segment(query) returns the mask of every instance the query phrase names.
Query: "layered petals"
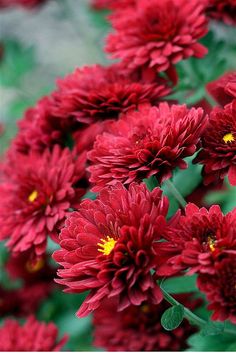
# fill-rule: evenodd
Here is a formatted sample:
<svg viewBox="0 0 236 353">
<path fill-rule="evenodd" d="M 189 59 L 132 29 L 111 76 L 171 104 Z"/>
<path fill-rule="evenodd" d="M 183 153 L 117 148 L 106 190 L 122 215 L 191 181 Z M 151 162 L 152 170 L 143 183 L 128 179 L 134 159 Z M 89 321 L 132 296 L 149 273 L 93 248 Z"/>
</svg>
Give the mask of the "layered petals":
<svg viewBox="0 0 236 353">
<path fill-rule="evenodd" d="M 7 246 L 14 252 L 19 253 L 30 251 L 32 256 L 42 256 L 45 251 L 48 234 L 56 240 L 58 228 L 70 209 L 77 206 L 80 198 L 85 193 L 84 182 L 85 169 L 84 164 L 86 159 L 85 155 L 76 156 L 68 149 L 63 150 L 56 145 L 52 151 L 46 150 L 43 155 L 32 152 L 28 155 L 17 154 L 11 155 L 4 165 L 4 171 L 0 188 L 0 195 L 1 199 L 0 206 L 0 240 L 8 239 Z"/>
<path fill-rule="evenodd" d="M 209 210 L 205 208 L 199 208 L 193 204 L 187 204 L 185 211 L 185 215 L 182 215 L 175 219 L 175 223 L 169 229 L 165 236 L 167 242 L 160 243 L 156 244 L 158 251 L 163 254 L 161 260 L 163 264 L 158 271 L 158 275 L 169 275 L 181 271 L 187 270 L 187 274 L 200 273 L 215 274 L 214 262 L 226 252 L 236 252 L 236 210 L 224 215 L 218 205 L 211 206 Z"/>
<path fill-rule="evenodd" d="M 111 124 L 108 131 L 98 136 L 93 148 L 87 155 L 92 164 L 88 169 L 91 174 L 90 180 L 94 185 L 93 190 L 98 191 L 107 185 L 113 185 L 118 181 L 122 182 L 126 185 L 134 181 L 140 181 L 145 178 L 155 175 L 160 183 L 172 176 L 172 170 L 177 167 L 183 169 L 187 167 L 186 163 L 183 159 L 188 156 L 192 155 L 196 150 L 199 139 L 207 123 L 207 118 L 203 113 L 202 108 L 188 110 L 185 105 L 174 105 L 170 106 L 166 103 L 160 103 L 159 108 L 147 106 L 143 107 L 138 111 L 130 112 L 125 115 L 118 121 Z"/>
<path fill-rule="evenodd" d="M 177 329 L 171 331 L 166 331 L 162 326 L 160 322 L 160 318 L 169 305 L 164 301 L 157 305 L 150 304 L 146 302 L 139 306 L 132 306 L 120 312 L 117 312 L 116 301 L 112 300 L 105 300 L 101 308 L 97 309 L 94 314 L 93 325 L 94 323 L 94 345 L 101 348 L 111 351 L 179 351 L 188 348 L 187 338 L 196 331 L 185 319 Z M 178 295 L 174 297 L 192 310 L 199 304 L 197 300 L 193 300 L 190 295 Z"/>
<path fill-rule="evenodd" d="M 57 337 L 58 335 L 58 330 L 56 326 L 52 323 L 47 324 L 43 322 L 38 322 L 35 318 L 31 316 L 22 326 L 16 321 L 12 319 L 7 319 L 4 323 L 2 327 L 0 327 L 0 350 L 3 351 L 60 351 L 66 342 L 68 337 L 64 336 L 60 341 Z"/>
<path fill-rule="evenodd" d="M 223 181 L 224 177 L 228 174 L 229 181 L 231 185 L 236 185 L 236 99 L 235 99 L 223 109 L 216 107 L 211 112 L 208 125 L 202 137 L 202 148 L 195 160 L 196 163 L 200 163 L 204 165 L 203 171 L 204 183 L 207 185 L 211 183 L 219 183 Z"/>
<path fill-rule="evenodd" d="M 121 59 L 123 66 L 129 70 L 145 67 L 154 68 L 159 72 L 166 71 L 178 62 L 189 57 L 194 56 L 201 58 L 207 53 L 207 49 L 197 41 L 207 33 L 207 23 L 202 3 L 196 0 L 189 1 L 181 0 L 148 0 L 140 0 L 135 2 L 135 6 L 129 6 L 125 7 L 110 17 L 114 32 L 108 35 L 106 49 L 107 53 L 111 53 L 111 57 Z"/>
<path fill-rule="evenodd" d="M 127 190 L 120 183 L 113 187 L 107 187 L 102 190 L 98 199 L 94 201 L 90 200 L 84 200 L 77 211 L 72 214 L 66 221 L 66 225 L 61 232 L 60 239 L 61 250 L 56 251 L 53 257 L 65 269 L 59 269 L 58 274 L 61 279 L 56 281 L 66 286 L 68 292 L 78 293 L 91 290 L 78 312 L 78 316 L 84 316 L 98 308 L 105 297 L 116 297 L 118 301 L 118 310 L 122 310 L 130 305 L 140 305 L 146 300 L 157 305 L 162 299 L 162 294 L 151 271 L 155 266 L 155 256 L 154 243 L 160 238 L 166 227 L 165 219 L 168 207 L 167 198 L 161 198 L 162 191 L 157 188 L 150 193 L 144 184 L 139 185 L 134 183 Z"/>
</svg>

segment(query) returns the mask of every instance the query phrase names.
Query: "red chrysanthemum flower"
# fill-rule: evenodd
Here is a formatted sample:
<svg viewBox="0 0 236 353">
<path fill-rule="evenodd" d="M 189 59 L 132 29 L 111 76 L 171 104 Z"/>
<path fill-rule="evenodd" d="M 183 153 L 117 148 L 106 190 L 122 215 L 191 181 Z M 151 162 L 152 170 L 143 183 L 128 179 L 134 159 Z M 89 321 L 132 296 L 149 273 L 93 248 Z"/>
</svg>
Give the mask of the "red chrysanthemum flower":
<svg viewBox="0 0 236 353">
<path fill-rule="evenodd" d="M 54 284 L 53 279 L 56 273 L 56 268 L 53 268 L 49 263 L 49 257 L 45 254 L 42 256 L 32 260 L 30 257 L 30 252 L 21 253 L 16 255 L 14 254 L 10 256 L 5 265 L 5 268 L 12 280 L 13 279 L 22 279 L 25 284 L 29 284 L 42 282 L 47 283 L 49 287 L 53 287 Z"/>
<path fill-rule="evenodd" d="M 125 189 L 123 185 L 119 183 L 114 187 L 108 187 L 103 189 L 98 199 L 94 201 L 90 200 L 83 200 L 77 212 L 74 212 L 66 221 L 66 226 L 62 231 L 60 237 L 60 245 L 62 249 L 55 252 L 53 256 L 56 261 L 64 267 L 57 272 L 62 279 L 56 281 L 67 286 L 66 292 L 80 293 L 90 289 L 90 293 L 77 313 L 81 317 L 98 308 L 105 297 L 118 297 L 118 310 L 122 310 L 132 304 L 139 305 L 147 300 L 154 304 L 158 304 L 162 299 L 162 293 L 151 270 L 155 268 L 156 255 L 155 248 L 156 241 L 161 237 L 166 226 L 165 218 L 168 210 L 168 202 L 166 198 L 161 198 L 162 192 L 158 187 L 150 193 L 144 184 L 139 185 L 134 183 L 130 185 L 129 190 Z"/>
<path fill-rule="evenodd" d="M 201 273 L 213 274 L 215 271 L 214 263 L 224 252 L 231 251 L 236 251 L 236 212 L 230 212 L 226 215 L 223 214 L 219 206 L 215 205 L 208 210 L 204 208 L 199 208 L 193 204 L 188 204 L 185 210 L 185 214 L 178 219 L 176 218 L 175 223 L 169 229 L 164 237 L 169 241 L 158 244 L 159 252 L 164 255 L 160 258 L 164 264 L 158 270 L 158 275 L 168 275 L 183 270 L 188 270 L 188 274 Z M 166 257 L 170 257 L 167 262 L 163 261 Z"/>
<path fill-rule="evenodd" d="M 222 20 L 224 22 L 229 25 L 236 25 L 236 0 L 205 0 L 207 5 L 207 13 L 210 17 L 218 20 Z"/>
<path fill-rule="evenodd" d="M 167 103 L 161 103 L 159 107 L 143 107 L 138 111 L 128 113 L 119 120 L 111 125 L 108 132 L 98 136 L 93 149 L 88 156 L 93 165 L 88 169 L 91 173 L 90 181 L 95 184 L 93 191 L 99 191 L 106 185 L 112 185 L 119 181 L 128 184 L 134 181 L 139 181 L 150 176 L 155 175 L 160 183 L 161 182 L 171 177 L 173 168 L 177 167 L 184 169 L 187 165 L 183 158 L 192 155 L 196 150 L 196 145 L 205 126 L 207 118 L 203 114 L 202 108 L 188 110 L 185 105 L 172 105 L 170 108 Z"/>
<path fill-rule="evenodd" d="M 14 252 L 23 252 L 30 250 L 38 256 L 41 256 L 45 251 L 48 235 L 55 236 L 59 225 L 64 219 L 70 208 L 78 206 L 79 198 L 85 193 L 85 189 L 81 186 L 84 176 L 84 164 L 86 156 L 75 157 L 75 155 L 67 149 L 62 150 L 56 145 L 51 152 L 47 149 L 42 155 L 32 152 L 28 155 L 16 154 L 12 155 L 6 163 L 4 175 L 4 179 L 0 185 L 0 239 L 9 239 L 7 245 Z"/>
<path fill-rule="evenodd" d="M 188 349 L 187 338 L 197 331 L 185 319 L 179 327 L 172 331 L 167 331 L 161 326 L 160 319 L 162 315 L 170 305 L 164 301 L 157 305 L 145 303 L 140 306 L 131 306 L 120 312 L 117 312 L 116 302 L 112 300 L 106 300 L 99 309 L 94 312 L 94 317 L 93 321 L 94 327 L 94 345 L 110 351 L 178 351 Z M 191 295 L 176 295 L 175 298 L 184 305 L 188 307 L 192 310 L 199 304 L 198 300 L 192 300 Z"/>
<path fill-rule="evenodd" d="M 50 295 L 53 285 L 42 281 L 36 282 L 24 285 L 24 286 L 18 289 L 11 289 L 11 290 L 0 287 L 0 316 L 2 317 L 11 315 L 19 317 L 24 317 L 36 312 L 43 300 L 44 300 Z"/>
<path fill-rule="evenodd" d="M 72 118 L 62 119 L 56 116 L 53 116 L 51 112 L 53 103 L 52 97 L 45 97 L 40 99 L 34 107 L 27 110 L 22 120 L 18 121 L 19 132 L 13 141 L 11 148 L 14 154 L 15 150 L 24 154 L 28 154 L 30 150 L 34 150 L 38 152 L 43 152 L 47 148 L 52 148 L 56 143 L 64 147 L 70 143 L 71 133 L 77 129 L 79 124 Z"/>
<path fill-rule="evenodd" d="M 100 65 L 86 66 L 82 69 L 78 69 L 73 73 L 58 81 L 58 89 L 52 95 L 54 102 L 52 108 L 52 115 L 63 118 L 74 117 L 80 122 L 89 123 L 99 120 L 117 118 L 121 112 L 125 112 L 128 110 L 137 108 L 138 104 L 146 103 L 148 102 L 154 104 L 158 102 L 160 98 L 165 96 L 171 91 L 164 84 L 152 83 L 135 80 L 133 75 L 128 76 L 123 74 L 119 66 L 117 64 L 106 67 Z"/>
<path fill-rule="evenodd" d="M 200 275 L 198 278 L 198 285 L 199 289 L 205 293 L 209 302 L 208 309 L 213 311 L 212 320 L 224 321 L 228 319 L 233 323 L 236 324 L 236 249 L 224 254 L 224 256 L 214 263 L 214 269 L 215 271 L 214 275 Z"/>
<path fill-rule="evenodd" d="M 202 4 L 197 0 L 188 1 L 184 0 L 148 0 L 138 0 L 134 8 L 129 7 L 119 11 L 119 16 L 115 15 L 110 17 L 112 24 L 116 32 L 109 35 L 107 39 L 107 44 L 106 48 L 107 52 L 112 53 L 112 58 L 119 58 L 127 69 L 132 70 L 143 66 L 147 67 L 154 68 L 158 71 L 165 71 L 181 60 L 194 56 L 201 58 L 207 53 L 207 49 L 197 41 L 207 33 L 207 23 Z"/>
<path fill-rule="evenodd" d="M 11 319 L 6 320 L 3 325 L 0 329 L 0 350 L 3 351 L 59 351 L 65 344 L 68 338 L 65 336 L 60 340 L 58 340 L 58 330 L 56 326 L 52 323 L 39 322 L 35 318 L 31 316 L 22 326 L 16 321 Z"/>
<path fill-rule="evenodd" d="M 204 183 L 207 185 L 214 182 L 222 182 L 225 176 L 228 174 L 228 178 L 231 185 L 236 185 L 236 98 L 231 104 L 227 105 L 224 109 L 216 107 L 211 112 L 207 128 L 206 128 L 202 138 L 202 149 L 195 160 L 196 163 L 200 163 L 204 165 L 203 171 Z"/>
<path fill-rule="evenodd" d="M 236 99 L 236 71 L 232 72 L 230 72 L 225 74 L 216 80 L 207 84 L 206 89 L 207 87 L 207 90 L 210 94 L 220 105 L 224 106 L 227 104 L 231 103 L 233 99 Z"/>
</svg>

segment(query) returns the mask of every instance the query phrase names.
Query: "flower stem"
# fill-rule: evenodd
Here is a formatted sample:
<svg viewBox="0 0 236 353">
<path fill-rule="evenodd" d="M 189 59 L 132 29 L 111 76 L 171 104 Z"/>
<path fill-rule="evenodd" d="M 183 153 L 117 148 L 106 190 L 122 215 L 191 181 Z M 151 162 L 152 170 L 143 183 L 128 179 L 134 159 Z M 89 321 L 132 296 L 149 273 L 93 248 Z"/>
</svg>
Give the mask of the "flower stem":
<svg viewBox="0 0 236 353">
<path fill-rule="evenodd" d="M 188 308 L 184 307 L 184 317 L 192 324 L 198 326 L 202 328 L 204 326 L 208 324 L 209 323 L 195 314 L 190 310 Z M 161 289 L 165 300 L 171 304 L 173 306 L 177 305 L 181 305 L 181 303 L 180 303 L 175 299 L 167 292 L 162 288 Z M 229 329 L 224 329 L 223 333 L 229 334 L 236 335 L 236 331 Z"/>
<path fill-rule="evenodd" d="M 209 104 L 213 107 L 214 107 L 219 105 L 217 101 L 205 90 L 205 98 Z"/>
<path fill-rule="evenodd" d="M 191 323 L 196 324 L 196 325 L 201 327 L 207 323 L 207 322 L 196 315 L 188 309 L 185 306 L 184 309 L 184 314 L 185 318 L 189 320 Z M 167 292 L 162 288 L 161 288 L 163 295 L 166 301 L 170 303 L 170 304 L 174 306 L 175 305 L 180 305 L 180 303 L 175 299 Z"/>
<path fill-rule="evenodd" d="M 174 185 L 170 180 L 166 180 L 165 182 L 169 189 L 172 194 L 181 206 L 184 209 L 187 204 L 187 203 L 183 197 Z"/>
</svg>

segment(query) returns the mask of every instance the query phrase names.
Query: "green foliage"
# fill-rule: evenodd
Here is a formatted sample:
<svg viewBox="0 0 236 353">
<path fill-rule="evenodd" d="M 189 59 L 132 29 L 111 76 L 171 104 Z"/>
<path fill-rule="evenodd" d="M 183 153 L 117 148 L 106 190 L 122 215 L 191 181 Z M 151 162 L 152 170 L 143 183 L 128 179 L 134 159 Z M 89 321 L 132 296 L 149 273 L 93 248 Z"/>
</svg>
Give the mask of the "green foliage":
<svg viewBox="0 0 236 353">
<path fill-rule="evenodd" d="M 170 308 L 166 310 L 163 314 L 161 318 L 161 323 L 164 329 L 170 331 L 175 329 L 180 325 L 184 318 L 184 309 L 183 305 L 175 305 Z"/>
<path fill-rule="evenodd" d="M 35 64 L 34 50 L 32 47 L 26 48 L 22 46 L 19 42 L 13 39 L 10 39 L 3 41 L 3 57 L 0 63 L 0 85 L 18 87 L 23 76 L 28 72 L 34 68 Z"/>
<path fill-rule="evenodd" d="M 236 342 L 236 336 L 232 335 L 220 334 L 212 336 L 206 336 L 204 337 L 200 332 L 191 336 L 188 340 L 188 342 L 191 348 L 186 351 L 201 351 L 205 352 L 216 351 L 231 351 L 232 346 L 234 349 Z"/>
<path fill-rule="evenodd" d="M 212 336 L 217 335 L 223 332 L 224 330 L 224 323 L 213 322 L 209 320 L 206 325 L 203 326 L 201 330 L 201 335 L 204 336 Z"/>
<path fill-rule="evenodd" d="M 175 91 L 171 98 L 176 99 L 181 103 L 185 103 L 189 105 L 192 105 L 204 99 L 210 100 L 210 103 L 214 102 L 212 98 L 208 96 L 205 87 L 207 83 L 216 79 L 226 71 L 232 69 L 232 57 L 234 57 L 234 61 L 235 63 L 236 49 L 236 45 L 228 42 L 219 38 L 213 30 L 210 30 L 208 34 L 202 39 L 202 43 L 208 48 L 208 54 L 200 60 L 196 58 L 192 57 L 187 60 L 182 61 L 177 64 L 177 70 L 179 77 L 179 84 L 175 87 Z M 225 55 L 226 51 L 228 55 Z"/>
<path fill-rule="evenodd" d="M 195 292 L 197 291 L 196 282 L 196 280 L 197 276 L 195 275 L 191 276 L 185 276 L 169 278 L 162 282 L 162 288 L 166 291 L 172 294 L 190 293 Z"/>
<path fill-rule="evenodd" d="M 65 334 L 69 334 L 69 340 L 65 347 L 65 350 L 80 351 L 93 351 L 92 342 L 92 337 L 91 332 L 92 328 L 91 323 L 91 317 L 81 318 L 76 317 L 76 313 L 79 307 L 82 303 L 85 298 L 86 294 L 68 294 L 61 291 L 61 288 L 56 288 L 52 294 L 41 306 L 38 312 L 37 316 L 39 320 L 47 321 L 53 321 L 58 327 L 61 335 Z"/>
</svg>

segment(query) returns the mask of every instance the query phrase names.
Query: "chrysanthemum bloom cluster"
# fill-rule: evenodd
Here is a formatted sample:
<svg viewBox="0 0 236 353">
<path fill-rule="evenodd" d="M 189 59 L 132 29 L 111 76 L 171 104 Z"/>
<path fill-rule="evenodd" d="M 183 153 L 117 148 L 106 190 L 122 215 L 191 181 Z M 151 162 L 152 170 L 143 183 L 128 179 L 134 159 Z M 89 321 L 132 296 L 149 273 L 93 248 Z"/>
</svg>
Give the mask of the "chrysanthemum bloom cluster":
<svg viewBox="0 0 236 353">
<path fill-rule="evenodd" d="M 111 187 L 103 188 L 97 200 L 83 200 L 78 211 L 73 213 L 67 218 L 65 227 L 62 231 L 60 237 L 61 250 L 54 252 L 54 259 L 65 268 L 59 269 L 58 275 L 63 279 L 56 281 L 67 286 L 66 291 L 78 293 L 90 290 L 89 294 L 78 312 L 78 316 L 84 316 L 100 306 L 102 299 L 114 297 L 118 298 L 118 310 L 122 310 L 130 305 L 139 305 L 146 301 L 157 305 L 162 299 L 162 293 L 151 271 L 155 266 L 156 257 L 155 246 L 157 240 L 159 240 L 165 230 L 166 224 L 165 218 L 168 210 L 168 203 L 166 198 L 161 198 L 162 192 L 158 187 L 151 192 L 147 190 L 144 184 L 139 185 L 134 183 L 127 189 L 121 184 Z"/>
<path fill-rule="evenodd" d="M 219 183 L 223 181 L 224 177 L 228 174 L 228 178 L 231 185 L 236 185 L 236 98 L 231 103 L 223 108 L 215 107 L 210 114 L 208 125 L 202 137 L 202 146 L 203 148 L 199 153 L 195 161 L 204 165 L 203 171 L 204 181 L 206 185 L 215 182 Z"/>
<path fill-rule="evenodd" d="M 85 156 L 76 156 L 67 149 L 62 150 L 56 145 L 51 152 L 46 149 L 42 156 L 31 151 L 29 155 L 24 155 L 17 153 L 10 155 L 9 160 L 7 160 L 3 177 L 3 181 L 0 186 L 0 194 L 1 198 L 0 209 L 0 225 L 1 230 L 0 239 L 9 239 L 7 243 L 8 247 L 14 252 L 20 253 L 30 250 L 37 256 L 41 256 L 45 252 L 48 234 L 56 239 L 58 227 L 64 219 L 70 208 L 78 206 L 79 199 L 85 192 L 84 188 L 80 186 L 80 182 L 83 181 Z"/>
<path fill-rule="evenodd" d="M 208 83 L 206 87 L 211 96 L 221 105 L 224 106 L 232 102 L 233 99 L 236 99 L 236 71 L 232 71 L 232 72 L 227 73 L 216 80 L 212 82 Z"/>
<path fill-rule="evenodd" d="M 93 321 L 94 327 L 94 345 L 98 347 L 107 349 L 109 351 L 178 351 L 188 349 L 187 338 L 197 330 L 184 320 L 182 324 L 176 329 L 172 331 L 166 331 L 161 325 L 160 318 L 169 305 L 164 301 L 157 305 L 145 303 L 139 306 L 130 306 L 126 309 L 120 312 L 116 313 L 116 302 L 113 300 L 106 300 L 101 307 L 94 312 L 94 317 Z M 190 295 L 178 295 L 174 297 L 192 310 L 199 304 L 197 300 L 193 300 Z"/>
<path fill-rule="evenodd" d="M 25 116 L 19 123 L 19 132 L 12 144 L 12 148 L 22 153 L 27 154 L 29 150 L 35 150 L 41 152 L 47 147 L 52 148 L 56 143 L 64 147 L 72 142 L 79 146 L 79 151 L 83 151 L 91 148 L 97 133 L 102 132 L 105 128 L 105 124 L 102 120 L 117 119 L 120 113 L 136 109 L 139 104 L 149 103 L 154 104 L 158 103 L 160 99 L 169 94 L 170 90 L 164 80 L 156 77 L 150 79 L 146 72 L 144 78 L 134 73 L 127 76 L 123 73 L 118 65 L 113 65 L 106 67 L 99 65 L 93 66 L 75 70 L 75 72 L 58 81 L 58 88 L 48 97 L 44 97 L 37 103 L 35 107 L 27 110 Z M 80 142 L 89 140 L 91 143 Z"/>
<path fill-rule="evenodd" d="M 208 15 L 213 18 L 217 20 L 221 20 L 227 24 L 230 25 L 236 25 L 236 1 L 234 0 L 203 0 L 205 1 L 207 6 L 206 9 Z"/>
<path fill-rule="evenodd" d="M 176 167 L 183 169 L 187 167 L 186 163 L 183 159 L 188 156 L 192 155 L 196 150 L 196 146 L 207 122 L 207 118 L 203 113 L 202 108 L 188 110 L 185 105 L 174 105 L 170 106 L 166 103 L 161 103 L 158 108 L 149 106 L 143 107 L 138 111 L 128 113 L 110 126 L 108 132 L 98 136 L 93 149 L 88 155 L 92 165 L 89 169 L 91 173 L 90 181 L 95 185 L 93 191 L 99 191 L 106 185 L 114 185 L 118 180 L 127 185 L 134 181 L 140 181 L 145 178 L 155 175 L 160 183 L 172 176 L 172 170 Z"/>
<path fill-rule="evenodd" d="M 189 1 L 181 0 L 152 0 L 148 1 L 144 0 L 138 0 L 133 7 L 128 6 L 119 11 L 119 17 L 115 14 L 111 18 L 111 22 L 114 28 L 115 32 L 108 36 L 106 50 L 110 53 L 112 58 L 117 58 L 122 60 L 122 64 L 130 70 L 136 69 L 142 67 L 148 67 L 153 68 L 158 71 L 166 71 L 178 62 L 189 57 L 194 56 L 201 58 L 207 53 L 207 49 L 197 41 L 207 33 L 207 23 L 206 18 L 203 12 L 204 8 L 200 2 L 196 0 Z"/>
<path fill-rule="evenodd" d="M 3 325 L 0 329 L 0 350 L 3 351 L 60 351 L 66 342 L 68 337 L 64 336 L 62 339 L 58 340 L 58 330 L 56 326 L 52 323 L 47 324 L 43 322 L 38 322 L 34 317 L 30 317 L 22 326 L 16 321 L 11 319 L 6 320 Z"/>
<path fill-rule="evenodd" d="M 188 274 L 198 273 L 198 286 L 207 296 L 210 303 L 209 308 L 215 311 L 212 318 L 222 320 L 229 319 L 235 323 L 236 321 L 236 279 L 235 272 L 236 250 L 236 209 L 224 216 L 219 206 L 215 205 L 208 210 L 204 208 L 199 208 L 193 204 L 188 204 L 185 210 L 185 215 L 181 216 L 173 225 L 164 236 L 168 242 L 159 243 L 158 247 L 160 266 L 157 272 L 159 275 L 166 276 L 186 270 Z"/>
</svg>

